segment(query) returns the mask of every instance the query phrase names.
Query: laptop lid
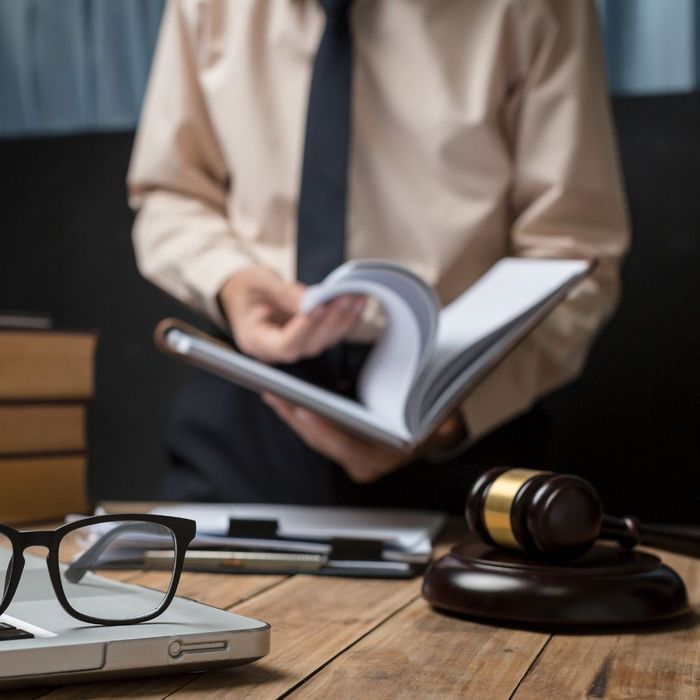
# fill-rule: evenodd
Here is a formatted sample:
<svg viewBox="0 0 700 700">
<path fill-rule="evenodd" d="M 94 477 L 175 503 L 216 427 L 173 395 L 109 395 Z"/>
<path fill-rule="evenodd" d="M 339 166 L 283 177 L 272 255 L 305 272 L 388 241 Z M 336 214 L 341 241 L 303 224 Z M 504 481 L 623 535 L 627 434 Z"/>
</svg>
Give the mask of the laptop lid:
<svg viewBox="0 0 700 700">
<path fill-rule="evenodd" d="M 31 633 L 31 639 L 0 639 L 0 689 L 25 685 L 106 679 L 112 677 L 161 674 L 244 664 L 264 656 L 269 650 L 270 628 L 267 623 L 231 613 L 187 599 L 176 597 L 168 609 L 154 620 L 133 625 L 101 626 L 83 623 L 67 614 L 56 599 L 43 558 L 28 555 L 20 586 L 11 604 L 0 621 Z M 124 583 L 89 573 L 91 578 L 86 595 L 99 596 L 102 605 L 123 607 L 132 596 L 148 595 L 148 589 L 132 584 Z"/>
</svg>

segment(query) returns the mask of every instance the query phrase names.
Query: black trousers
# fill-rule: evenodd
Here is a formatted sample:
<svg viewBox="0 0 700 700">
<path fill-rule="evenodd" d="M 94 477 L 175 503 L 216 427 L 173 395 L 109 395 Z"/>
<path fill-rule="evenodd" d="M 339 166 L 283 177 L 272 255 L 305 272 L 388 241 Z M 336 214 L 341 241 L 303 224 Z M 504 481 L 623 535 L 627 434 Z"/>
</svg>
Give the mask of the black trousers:
<svg viewBox="0 0 700 700">
<path fill-rule="evenodd" d="M 201 373 L 176 398 L 166 437 L 166 447 L 171 465 L 160 494 L 164 500 L 223 502 L 243 502 L 402 507 L 437 509 L 455 513 L 463 512 L 465 495 L 471 483 L 483 470 L 495 466 L 516 466 L 537 468 L 544 456 L 547 439 L 547 422 L 543 412 L 535 410 L 490 435 L 458 457 L 446 463 L 436 463 L 420 460 L 407 465 L 371 484 L 357 484 L 348 477 L 341 467 L 311 449 L 255 394 L 208 373 Z M 351 352 L 343 357 L 340 370 L 337 356 L 323 363 L 308 361 L 292 368 L 298 374 L 350 392 L 364 353 Z"/>
</svg>

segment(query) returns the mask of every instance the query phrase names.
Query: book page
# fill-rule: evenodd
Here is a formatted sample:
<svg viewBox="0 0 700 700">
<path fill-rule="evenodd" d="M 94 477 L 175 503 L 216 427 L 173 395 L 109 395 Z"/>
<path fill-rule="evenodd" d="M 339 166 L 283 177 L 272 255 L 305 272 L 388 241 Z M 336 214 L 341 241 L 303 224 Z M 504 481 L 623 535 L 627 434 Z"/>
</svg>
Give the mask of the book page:
<svg viewBox="0 0 700 700">
<path fill-rule="evenodd" d="M 437 320 L 440 305 L 434 290 L 415 274 L 399 264 L 383 260 L 362 259 L 346 262 L 327 276 L 323 282 L 308 289 L 302 307 L 305 311 L 317 305 L 316 294 L 325 295 L 325 291 L 320 290 L 335 289 L 340 282 L 375 282 L 392 290 L 402 297 L 411 308 L 419 327 L 421 342 L 421 352 L 433 342 L 437 327 Z"/>
<path fill-rule="evenodd" d="M 307 290 L 301 308 L 306 312 L 343 294 L 361 294 L 373 296 L 380 302 L 387 319 L 386 328 L 369 355 L 358 381 L 358 398 L 374 414 L 394 423 L 404 425 L 405 403 L 415 380 L 425 367 L 432 349 L 437 330 L 438 308 L 434 292 L 416 276 L 400 266 L 380 261 L 353 261 L 343 265 L 326 278 L 322 283 Z"/>
<path fill-rule="evenodd" d="M 570 281 L 585 273 L 591 264 L 587 260 L 572 260 L 507 258 L 500 261 L 472 286 L 441 312 L 435 347 L 426 368 L 412 392 L 407 422 L 410 429 L 415 429 L 429 408 L 433 397 L 440 395 L 456 377 L 462 375 L 466 366 L 474 362 L 493 345 L 497 343 L 501 335 L 512 333 L 515 321 L 526 322 L 529 313 L 534 313 L 540 305 Z"/>
</svg>

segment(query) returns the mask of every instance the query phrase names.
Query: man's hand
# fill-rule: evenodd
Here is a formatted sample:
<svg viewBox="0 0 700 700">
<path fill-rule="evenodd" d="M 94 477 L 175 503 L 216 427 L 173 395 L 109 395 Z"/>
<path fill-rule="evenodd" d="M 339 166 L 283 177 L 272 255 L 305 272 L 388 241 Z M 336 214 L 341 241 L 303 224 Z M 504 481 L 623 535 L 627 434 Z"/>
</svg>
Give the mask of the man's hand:
<svg viewBox="0 0 700 700">
<path fill-rule="evenodd" d="M 259 266 L 251 266 L 232 275 L 223 287 L 219 295 L 221 306 L 228 320 L 238 347 L 244 352 L 264 362 L 271 363 L 291 363 L 301 359 L 316 356 L 346 337 L 361 315 L 365 305 L 364 297 L 352 295 L 342 296 L 308 314 L 299 313 L 299 308 L 305 287 L 298 283 L 287 283 L 271 271 Z"/>
<path fill-rule="evenodd" d="M 277 413 L 302 439 L 308 446 L 337 463 L 343 468 L 351 479 L 359 483 L 370 483 L 395 470 L 404 464 L 434 451 L 447 449 L 459 443 L 466 435 L 466 429 L 461 417 L 456 413 L 447 418 L 437 429 L 431 437 L 412 453 L 407 454 L 367 442 L 344 431 L 317 415 L 305 409 L 268 394 L 264 394 L 263 398 Z"/>
</svg>

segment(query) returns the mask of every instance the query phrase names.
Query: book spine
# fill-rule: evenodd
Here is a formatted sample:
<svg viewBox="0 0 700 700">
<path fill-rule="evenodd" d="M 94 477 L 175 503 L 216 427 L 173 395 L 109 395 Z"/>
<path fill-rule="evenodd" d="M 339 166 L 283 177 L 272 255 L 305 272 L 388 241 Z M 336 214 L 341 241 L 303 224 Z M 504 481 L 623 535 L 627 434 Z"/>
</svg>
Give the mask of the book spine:
<svg viewBox="0 0 700 700">
<path fill-rule="evenodd" d="M 0 401 L 43 400 L 85 400 L 92 396 L 94 388 L 94 355 L 96 336 L 34 331 L 24 332 L 2 331 L 0 335 Z"/>
<path fill-rule="evenodd" d="M 85 404 L 65 403 L 37 404 L 32 403 L 0 404 L 0 456 L 15 456 L 83 452 L 87 449 L 86 430 L 86 408 Z"/>
<path fill-rule="evenodd" d="M 12 524 L 60 518 L 69 513 L 88 513 L 88 506 L 86 488 L 86 473 L 87 459 L 85 453 L 67 456 L 7 458 L 0 458 L 0 481 L 4 487 L 0 491 L 0 522 Z"/>
<path fill-rule="evenodd" d="M 0 522 L 20 523 L 61 518 L 71 512 L 87 512 L 87 453 L 86 420 L 87 404 L 94 396 L 94 355 L 97 335 L 93 333 L 40 330 L 6 330 L 0 330 L 0 484 Z"/>
</svg>

